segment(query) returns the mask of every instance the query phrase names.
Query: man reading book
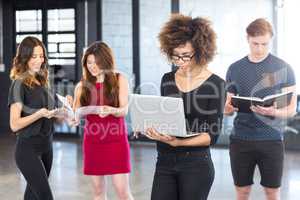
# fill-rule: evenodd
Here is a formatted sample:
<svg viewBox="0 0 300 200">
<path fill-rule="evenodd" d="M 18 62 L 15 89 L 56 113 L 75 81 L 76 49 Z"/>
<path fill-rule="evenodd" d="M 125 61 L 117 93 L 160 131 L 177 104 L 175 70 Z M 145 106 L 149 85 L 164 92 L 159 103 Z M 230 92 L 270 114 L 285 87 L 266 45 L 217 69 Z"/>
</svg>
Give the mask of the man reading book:
<svg viewBox="0 0 300 200">
<path fill-rule="evenodd" d="M 260 171 L 261 179 L 260 183 L 264 188 L 266 199 L 271 200 L 279 199 L 279 189 L 281 185 L 283 166 L 284 147 L 283 144 L 283 131 L 285 126 L 286 118 L 294 116 L 296 112 L 295 77 L 292 69 L 286 62 L 270 53 L 269 48 L 273 34 L 272 25 L 264 19 L 260 18 L 250 23 L 247 28 L 247 38 L 250 50 L 249 54 L 231 65 L 228 70 L 226 75 L 227 87 L 227 98 L 224 111 L 224 114 L 231 115 L 235 112 L 237 112 L 234 122 L 234 126 L 230 138 L 230 152 L 231 168 L 238 200 L 248 200 L 253 180 L 254 170 L 257 164 Z M 247 97 L 254 97 L 263 98 L 269 95 L 277 94 L 284 92 L 292 92 L 291 98 L 285 106 L 279 107 L 275 104 L 270 106 L 250 105 L 251 112 L 240 112 L 238 108 L 234 107 L 232 103 L 232 96 L 237 95 Z"/>
<path fill-rule="evenodd" d="M 264 98 L 252 97 L 238 96 L 240 95 L 233 95 L 231 99 L 231 105 L 234 107 L 238 108 L 239 113 L 240 112 L 252 112 L 251 107 L 252 105 L 256 106 L 257 105 L 265 107 L 274 106 L 277 108 L 282 108 L 287 106 L 290 102 L 293 92 L 291 91 L 284 92 L 266 96 Z"/>
</svg>

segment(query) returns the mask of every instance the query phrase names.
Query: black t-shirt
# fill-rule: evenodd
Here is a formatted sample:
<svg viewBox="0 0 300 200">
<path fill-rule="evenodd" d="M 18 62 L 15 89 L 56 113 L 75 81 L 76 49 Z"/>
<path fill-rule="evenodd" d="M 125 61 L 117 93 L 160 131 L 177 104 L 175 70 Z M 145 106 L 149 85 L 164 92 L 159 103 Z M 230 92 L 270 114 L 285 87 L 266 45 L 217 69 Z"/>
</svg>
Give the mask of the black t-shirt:
<svg viewBox="0 0 300 200">
<path fill-rule="evenodd" d="M 30 115 L 42 108 L 46 108 L 50 110 L 55 109 L 55 103 L 53 95 L 51 95 L 50 91 L 46 88 L 42 86 L 35 86 L 31 88 L 22 83 L 22 80 L 14 80 L 11 85 L 9 90 L 8 99 L 8 106 L 10 107 L 11 104 L 18 102 L 22 104 L 22 108 L 21 117 L 25 117 Z M 54 129 L 53 125 L 54 119 L 41 118 L 40 119 L 18 131 L 17 132 L 18 137 L 24 138 L 28 138 L 32 136 L 49 136 L 53 133 L 53 129 Z"/>
<path fill-rule="evenodd" d="M 167 73 L 162 77 L 161 86 L 161 95 L 164 96 L 178 97 L 183 99 L 185 116 L 186 119 L 187 131 L 196 132 L 206 132 L 210 135 L 211 139 L 211 145 L 215 144 L 221 131 L 222 126 L 223 112 L 226 97 L 225 86 L 225 81 L 216 75 L 214 73 L 198 87 L 189 92 L 181 92 L 176 85 L 175 80 L 175 74 L 176 70 L 171 72 Z M 195 151 L 199 151 L 206 150 L 210 146 L 188 147 L 173 147 L 165 143 L 157 142 L 157 150 L 160 152 L 172 152 Z"/>
</svg>

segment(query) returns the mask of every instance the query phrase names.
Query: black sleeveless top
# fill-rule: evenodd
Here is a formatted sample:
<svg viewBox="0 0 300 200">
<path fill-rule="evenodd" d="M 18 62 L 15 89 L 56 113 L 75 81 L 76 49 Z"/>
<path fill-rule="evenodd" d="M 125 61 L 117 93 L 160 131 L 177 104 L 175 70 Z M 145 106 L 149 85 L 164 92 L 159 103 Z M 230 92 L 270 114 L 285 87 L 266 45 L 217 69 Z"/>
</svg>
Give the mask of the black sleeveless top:
<svg viewBox="0 0 300 200">
<path fill-rule="evenodd" d="M 17 102 L 22 103 L 23 107 L 22 108 L 21 117 L 25 117 L 30 115 L 42 108 L 46 108 L 50 110 L 55 109 L 55 103 L 53 95 L 51 95 L 49 90 L 42 86 L 35 86 L 31 88 L 22 83 L 22 80 L 14 80 L 11 85 L 9 90 L 8 99 L 8 105 L 10 108 L 10 105 Z M 23 138 L 29 138 L 33 136 L 49 136 L 53 134 L 54 129 L 53 125 L 54 119 L 40 118 L 40 119 L 18 131 L 16 133 L 18 137 Z"/>
<path fill-rule="evenodd" d="M 175 80 L 175 74 L 176 70 L 168 73 L 164 74 L 161 81 L 161 95 L 164 96 L 178 97 L 183 99 L 185 116 L 186 119 L 187 131 L 196 132 L 206 132 L 210 135 L 211 139 L 211 145 L 215 144 L 221 131 L 222 126 L 223 112 L 225 102 L 226 98 L 225 85 L 225 81 L 216 75 L 214 73 L 198 87 L 188 92 L 181 92 L 176 85 Z M 201 151 L 206 150 L 210 147 L 209 146 L 187 147 L 173 147 L 167 144 L 157 141 L 157 148 L 158 152 L 166 153 L 167 152 Z"/>
</svg>

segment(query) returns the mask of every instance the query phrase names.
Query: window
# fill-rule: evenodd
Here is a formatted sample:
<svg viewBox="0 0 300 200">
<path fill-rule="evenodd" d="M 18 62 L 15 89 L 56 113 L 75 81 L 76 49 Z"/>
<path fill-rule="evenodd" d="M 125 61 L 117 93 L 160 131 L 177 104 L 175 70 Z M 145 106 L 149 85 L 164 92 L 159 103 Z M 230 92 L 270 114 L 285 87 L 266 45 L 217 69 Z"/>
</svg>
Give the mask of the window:
<svg viewBox="0 0 300 200">
<path fill-rule="evenodd" d="M 53 10 L 48 10 L 48 31 L 75 31 L 75 19 L 74 21 L 75 14 L 75 10 L 73 9 L 55 9 Z"/>
<path fill-rule="evenodd" d="M 25 10 L 23 11 L 16 11 L 16 32 L 41 32 L 42 30 L 42 14 L 41 10 Z"/>
<path fill-rule="evenodd" d="M 74 84 L 68 80 L 75 80 L 76 56 L 76 43 L 75 20 L 75 9 L 71 8 L 69 9 L 51 9 L 47 10 L 47 37 L 48 60 L 50 65 L 52 66 L 53 70 L 57 72 L 55 78 L 55 90 L 60 94 L 64 95 L 68 94 L 72 94 L 74 88 Z M 76 132 L 76 128 L 71 128 L 65 123 L 63 124 L 57 124 L 55 128 L 56 132 L 67 133 Z M 61 79 L 58 74 L 64 74 Z"/>
<path fill-rule="evenodd" d="M 16 14 L 16 44 L 18 45 L 25 37 L 30 36 L 34 36 L 42 40 L 42 11 L 40 10 L 17 10 L 15 14 Z"/>
<path fill-rule="evenodd" d="M 43 42 L 43 35 L 46 35 L 48 43 L 44 45 L 46 45 L 48 51 L 49 63 L 51 65 L 71 65 L 75 67 L 76 61 L 76 44 L 75 21 L 75 8 L 70 8 L 66 9 L 53 9 L 47 10 L 47 23 L 48 25 L 47 30 L 42 30 L 42 25 L 43 21 L 42 16 L 42 9 L 32 10 L 17 10 L 15 14 L 16 14 L 16 44 L 18 45 L 25 37 L 29 36 L 33 36 L 38 38 Z"/>
<path fill-rule="evenodd" d="M 16 43 L 19 44 L 25 37 L 30 36 L 36 37 L 40 40 L 42 41 L 42 34 L 23 34 L 19 33 L 16 37 Z"/>
<path fill-rule="evenodd" d="M 48 42 L 48 49 L 49 65 L 75 65 L 76 55 L 76 48 L 75 25 L 75 9 L 52 9 L 47 11 L 48 23 L 48 34 L 47 38 Z"/>
</svg>

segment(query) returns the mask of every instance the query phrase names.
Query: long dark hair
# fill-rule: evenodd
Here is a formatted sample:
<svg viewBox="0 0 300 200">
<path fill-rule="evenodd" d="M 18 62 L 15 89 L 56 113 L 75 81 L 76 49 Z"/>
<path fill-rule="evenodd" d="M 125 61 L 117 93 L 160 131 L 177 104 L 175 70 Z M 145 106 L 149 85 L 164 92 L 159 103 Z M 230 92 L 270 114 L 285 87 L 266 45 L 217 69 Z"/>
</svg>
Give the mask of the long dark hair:
<svg viewBox="0 0 300 200">
<path fill-rule="evenodd" d="M 94 55 L 97 65 L 103 70 L 104 76 L 104 92 L 105 98 L 108 104 L 116 107 L 119 105 L 119 101 L 118 97 L 119 91 L 118 78 L 116 73 L 114 73 L 115 66 L 115 62 L 113 56 L 112 51 L 106 43 L 97 41 L 90 45 L 86 50 L 83 56 L 82 61 L 83 74 L 81 82 L 82 82 L 82 87 L 80 99 L 80 104 L 83 106 L 89 105 L 91 102 L 91 87 L 89 86 L 94 86 L 96 82 L 96 78 L 90 73 L 87 67 L 87 59 L 89 55 Z"/>
<path fill-rule="evenodd" d="M 40 85 L 47 87 L 49 86 L 48 83 L 48 61 L 44 44 L 38 39 L 34 37 L 30 36 L 24 38 L 17 48 L 17 52 L 16 55 L 13 60 L 13 65 L 10 74 L 11 81 L 12 80 L 20 79 L 27 86 L 31 88 L 35 86 L 36 84 L 34 80 L 36 80 L 35 79 L 39 81 Z M 43 49 L 44 61 L 41 66 L 41 68 L 39 72 L 34 75 L 31 75 L 28 71 L 28 62 L 31 58 L 35 47 L 36 47 L 39 46 Z"/>
</svg>

